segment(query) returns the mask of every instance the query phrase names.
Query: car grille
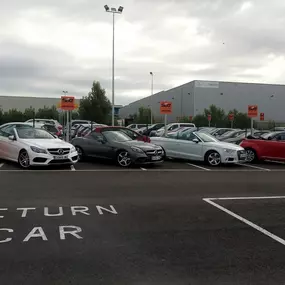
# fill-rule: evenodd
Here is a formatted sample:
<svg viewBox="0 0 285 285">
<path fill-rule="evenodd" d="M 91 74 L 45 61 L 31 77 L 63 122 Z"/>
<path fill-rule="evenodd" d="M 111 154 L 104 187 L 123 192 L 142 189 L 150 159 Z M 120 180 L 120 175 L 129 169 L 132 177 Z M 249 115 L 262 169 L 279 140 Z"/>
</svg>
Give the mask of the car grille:
<svg viewBox="0 0 285 285">
<path fill-rule="evenodd" d="M 160 148 L 160 150 L 150 150 L 146 151 L 146 154 L 149 156 L 160 156 L 164 153 L 163 152 Z"/>
<path fill-rule="evenodd" d="M 55 155 L 64 155 L 69 154 L 70 150 L 70 148 L 49 148 L 48 151 L 50 154 Z"/>
<path fill-rule="evenodd" d="M 242 150 L 243 151 L 237 151 L 238 159 L 241 160 L 246 160 L 246 151 Z"/>
</svg>

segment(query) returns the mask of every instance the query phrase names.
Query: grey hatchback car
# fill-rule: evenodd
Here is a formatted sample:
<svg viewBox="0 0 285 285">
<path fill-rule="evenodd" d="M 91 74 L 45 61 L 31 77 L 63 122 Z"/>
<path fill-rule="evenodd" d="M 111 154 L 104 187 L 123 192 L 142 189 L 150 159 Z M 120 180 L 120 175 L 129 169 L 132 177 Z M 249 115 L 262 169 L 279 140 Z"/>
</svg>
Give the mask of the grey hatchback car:
<svg viewBox="0 0 285 285">
<path fill-rule="evenodd" d="M 165 157 L 165 152 L 161 147 L 150 143 L 134 140 L 124 133 L 119 131 L 106 130 L 102 132 L 91 132 L 88 136 L 75 138 L 71 142 L 75 147 L 79 156 L 79 161 L 87 157 L 94 157 L 104 159 L 114 160 L 120 167 L 128 167 L 133 164 L 154 164 L 163 162 Z"/>
</svg>

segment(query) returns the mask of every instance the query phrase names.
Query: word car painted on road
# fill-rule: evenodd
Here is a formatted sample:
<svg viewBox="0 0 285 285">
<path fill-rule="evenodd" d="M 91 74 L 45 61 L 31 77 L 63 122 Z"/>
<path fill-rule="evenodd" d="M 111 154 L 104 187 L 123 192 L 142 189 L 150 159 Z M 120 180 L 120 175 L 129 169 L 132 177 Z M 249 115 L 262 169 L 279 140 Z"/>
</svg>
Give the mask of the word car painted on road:
<svg viewBox="0 0 285 285">
<path fill-rule="evenodd" d="M 1 227 L 1 224 L 3 224 L 2 220 L 9 219 L 9 214 L 15 219 L 15 210 L 19 215 L 19 219 L 33 219 L 34 214 L 38 220 L 40 211 L 37 207 L 20 207 L 15 209 L 0 208 L 0 245 L 13 241 L 14 238 L 19 236 L 19 234 L 16 235 L 14 229 L 6 227 Z M 44 207 L 41 212 L 44 217 L 59 217 L 64 216 L 64 212 L 72 215 L 70 216 L 89 216 L 95 212 L 100 215 L 108 214 L 119 215 L 113 205 L 109 205 L 109 208 L 104 207 L 97 205 L 95 205 L 96 211 L 92 212 L 87 206 L 72 206 L 67 208 L 59 207 L 55 210 L 51 211 L 48 207 Z M 83 232 L 81 227 L 74 225 L 59 225 L 58 230 L 60 240 L 66 240 L 67 235 L 77 239 L 83 239 L 82 231 Z M 23 243 L 33 240 L 41 239 L 43 241 L 48 241 L 48 238 L 42 226 L 34 226 L 31 230 L 30 229 L 23 239 Z"/>
</svg>

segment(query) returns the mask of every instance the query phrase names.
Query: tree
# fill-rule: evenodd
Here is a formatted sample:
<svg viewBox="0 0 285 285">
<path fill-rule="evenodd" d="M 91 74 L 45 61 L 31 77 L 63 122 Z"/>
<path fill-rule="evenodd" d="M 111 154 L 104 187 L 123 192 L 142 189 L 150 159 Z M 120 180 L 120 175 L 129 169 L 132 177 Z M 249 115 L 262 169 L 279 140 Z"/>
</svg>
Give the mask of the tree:
<svg viewBox="0 0 285 285">
<path fill-rule="evenodd" d="M 103 89 L 98 81 L 94 81 L 90 92 L 80 100 L 79 113 L 81 119 L 84 119 L 94 121 L 100 123 L 105 123 L 108 121 L 108 117 L 111 111 L 111 104 L 106 95 L 105 89 Z"/>
<path fill-rule="evenodd" d="M 57 110 L 56 106 L 52 106 L 51 108 L 44 106 L 44 108 L 40 108 L 36 113 L 35 117 L 37 118 L 46 119 L 53 119 L 57 120 L 59 116 L 59 112 Z"/>
<path fill-rule="evenodd" d="M 142 124 L 150 124 L 151 118 L 151 112 L 150 108 L 141 107 L 137 110 L 139 111 L 135 114 L 131 115 L 132 120 L 133 118 L 133 123 Z M 153 117 L 153 121 L 154 123 L 154 119 Z"/>
<path fill-rule="evenodd" d="M 203 114 L 198 114 L 200 115 L 196 115 L 193 119 L 193 123 L 197 126 L 195 127 L 203 127 L 208 126 L 208 122 L 207 117 Z"/>
<path fill-rule="evenodd" d="M 204 114 L 206 118 L 207 118 L 210 113 L 211 116 L 211 126 L 220 127 L 226 127 L 225 113 L 223 109 L 218 107 L 214 105 L 210 105 L 209 109 L 204 109 Z"/>
<path fill-rule="evenodd" d="M 24 114 L 23 114 L 25 118 L 25 120 L 33 119 L 36 114 L 36 113 L 35 109 L 31 106 L 30 107 L 25 109 Z"/>
</svg>

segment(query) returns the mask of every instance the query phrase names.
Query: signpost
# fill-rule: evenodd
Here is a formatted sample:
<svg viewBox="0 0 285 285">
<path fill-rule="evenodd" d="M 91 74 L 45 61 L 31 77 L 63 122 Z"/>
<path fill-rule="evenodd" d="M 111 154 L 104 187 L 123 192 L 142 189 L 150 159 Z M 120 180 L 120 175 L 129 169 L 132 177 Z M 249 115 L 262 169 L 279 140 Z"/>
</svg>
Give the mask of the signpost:
<svg viewBox="0 0 285 285">
<path fill-rule="evenodd" d="M 66 111 L 66 122 L 67 120 L 66 127 L 66 141 L 69 142 L 69 117 L 70 111 L 72 111 L 76 109 L 78 107 L 76 103 L 75 105 L 75 97 L 71 96 L 61 96 L 61 100 L 57 106 L 60 109 Z"/>
<path fill-rule="evenodd" d="M 253 118 L 258 117 L 258 106 L 256 105 L 248 105 L 248 117 L 251 118 L 251 135 L 253 135 Z"/>
<path fill-rule="evenodd" d="M 172 102 L 168 101 L 161 101 L 160 104 L 160 114 L 164 114 L 164 118 L 165 132 L 165 137 L 167 133 L 167 127 L 166 129 L 167 123 L 167 115 L 172 113 Z"/>
<path fill-rule="evenodd" d="M 264 113 L 260 113 L 260 121 L 264 121 Z"/>
<path fill-rule="evenodd" d="M 211 118 L 212 120 L 211 114 L 208 114 L 207 118 L 209 123 L 209 128 L 211 124 Z"/>
<path fill-rule="evenodd" d="M 231 123 L 231 128 L 233 128 L 234 114 L 232 113 L 231 112 L 228 116 L 229 119 Z"/>
</svg>

